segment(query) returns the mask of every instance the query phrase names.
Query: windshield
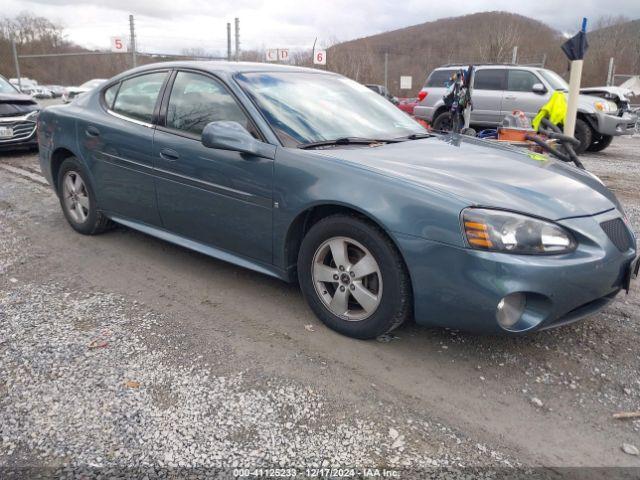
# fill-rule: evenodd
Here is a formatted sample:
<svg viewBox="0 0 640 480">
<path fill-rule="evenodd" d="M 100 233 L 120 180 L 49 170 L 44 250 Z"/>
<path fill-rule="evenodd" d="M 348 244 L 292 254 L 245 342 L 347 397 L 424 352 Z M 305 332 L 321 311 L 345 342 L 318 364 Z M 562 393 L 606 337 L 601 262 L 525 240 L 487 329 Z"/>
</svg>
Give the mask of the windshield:
<svg viewBox="0 0 640 480">
<path fill-rule="evenodd" d="M 13 94 L 18 93 L 16 88 L 13 87 L 8 81 L 1 77 L 0 78 L 0 93 L 2 93 Z"/>
<path fill-rule="evenodd" d="M 91 89 L 95 88 L 99 86 L 104 82 L 107 80 L 101 79 L 94 79 L 86 82 L 81 85 L 80 84 L 80 88 L 84 88 Z"/>
<path fill-rule="evenodd" d="M 427 132 L 423 127 L 383 97 L 373 92 L 366 87 L 349 79 L 335 75 L 300 72 L 261 72 L 236 75 L 238 82 L 253 99 L 283 144 L 292 147 L 302 144 L 351 137 L 378 139 L 389 139 Z"/>
<path fill-rule="evenodd" d="M 538 70 L 538 71 L 550 85 L 553 90 L 564 90 L 568 91 L 568 84 L 561 76 L 554 72 L 549 70 Z"/>
</svg>

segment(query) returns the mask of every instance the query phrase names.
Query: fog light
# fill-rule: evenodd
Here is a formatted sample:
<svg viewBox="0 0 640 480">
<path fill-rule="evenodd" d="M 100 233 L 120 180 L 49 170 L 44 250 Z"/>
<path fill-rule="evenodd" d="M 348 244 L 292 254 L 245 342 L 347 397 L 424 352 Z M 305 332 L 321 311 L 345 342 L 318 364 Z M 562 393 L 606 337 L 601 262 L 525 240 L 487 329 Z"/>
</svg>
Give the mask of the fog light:
<svg viewBox="0 0 640 480">
<path fill-rule="evenodd" d="M 513 293 L 502 298 L 498 304 L 496 314 L 497 320 L 501 327 L 508 329 L 514 326 L 520 319 L 524 311 L 526 303 L 526 296 L 521 293 Z"/>
</svg>

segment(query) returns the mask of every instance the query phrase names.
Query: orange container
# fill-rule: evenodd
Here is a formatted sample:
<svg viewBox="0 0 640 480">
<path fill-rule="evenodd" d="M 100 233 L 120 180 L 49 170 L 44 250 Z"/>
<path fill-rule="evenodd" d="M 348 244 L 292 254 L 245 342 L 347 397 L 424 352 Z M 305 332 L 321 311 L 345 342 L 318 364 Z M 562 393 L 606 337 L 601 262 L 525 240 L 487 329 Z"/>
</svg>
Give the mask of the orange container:
<svg viewBox="0 0 640 480">
<path fill-rule="evenodd" d="M 525 135 L 528 134 L 534 135 L 536 133 L 535 130 L 530 129 L 507 127 L 498 127 L 498 140 L 505 141 L 526 141 Z"/>
</svg>

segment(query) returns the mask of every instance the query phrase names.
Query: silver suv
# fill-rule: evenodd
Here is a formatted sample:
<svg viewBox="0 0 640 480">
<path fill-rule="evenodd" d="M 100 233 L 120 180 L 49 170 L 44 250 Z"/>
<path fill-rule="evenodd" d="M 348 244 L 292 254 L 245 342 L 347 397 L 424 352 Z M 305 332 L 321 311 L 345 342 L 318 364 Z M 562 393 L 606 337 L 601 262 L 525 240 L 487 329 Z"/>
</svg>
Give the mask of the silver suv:
<svg viewBox="0 0 640 480">
<path fill-rule="evenodd" d="M 543 68 L 513 65 L 476 65 L 472 95 L 473 107 L 471 115 L 471 125 L 476 128 L 481 127 L 494 127 L 501 124 L 503 118 L 514 110 L 524 111 L 528 117 L 533 118 L 555 90 L 568 90 L 568 85 L 557 73 Z M 633 134 L 637 116 L 621 108 L 612 101 L 589 95 L 580 95 L 575 136 L 582 144 L 576 149 L 578 153 L 586 151 L 601 151 L 611 143 L 613 136 Z M 447 85 L 453 73 L 460 69 L 469 68 L 464 65 L 448 65 L 436 69 L 430 74 L 419 96 L 423 100 L 415 107 L 414 115 L 431 123 L 435 130 L 447 130 L 450 124 L 449 114 L 443 100 Z"/>
</svg>

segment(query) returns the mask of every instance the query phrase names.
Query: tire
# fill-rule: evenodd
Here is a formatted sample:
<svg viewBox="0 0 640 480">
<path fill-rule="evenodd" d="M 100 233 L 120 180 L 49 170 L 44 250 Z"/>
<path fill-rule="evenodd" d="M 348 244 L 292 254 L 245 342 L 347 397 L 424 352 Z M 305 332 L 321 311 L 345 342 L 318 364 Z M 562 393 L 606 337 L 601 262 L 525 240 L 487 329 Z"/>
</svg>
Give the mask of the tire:
<svg viewBox="0 0 640 480">
<path fill-rule="evenodd" d="M 435 117 L 433 124 L 433 129 L 437 131 L 444 131 L 448 132 L 451 131 L 452 125 L 451 112 L 443 111 Z"/>
<path fill-rule="evenodd" d="M 60 167 L 57 182 L 57 192 L 64 215 L 71 227 L 79 233 L 86 235 L 95 235 L 103 232 L 113 225 L 111 221 L 98 210 L 95 193 L 89 181 L 86 171 L 80 162 L 74 157 L 68 157 Z"/>
<path fill-rule="evenodd" d="M 318 318 L 331 329 L 348 336 L 360 339 L 375 338 L 398 327 L 412 314 L 412 296 L 410 282 L 406 267 L 396 247 L 384 232 L 375 225 L 356 216 L 338 214 L 323 219 L 311 227 L 302 242 L 298 257 L 298 273 L 301 290 L 308 304 Z M 369 260 L 363 263 L 357 262 L 368 255 Z M 366 275 L 360 275 L 367 272 L 373 272 Z"/>
<path fill-rule="evenodd" d="M 592 142 L 593 135 L 593 131 L 586 121 L 579 118 L 576 119 L 574 137 L 580 141 L 580 145 L 574 148 L 576 154 L 579 155 L 585 152 Z"/>
<path fill-rule="evenodd" d="M 591 143 L 587 149 L 590 152 L 598 152 L 602 151 L 608 147 L 612 142 L 614 136 L 606 135 L 599 135 L 593 138 Z"/>
</svg>

